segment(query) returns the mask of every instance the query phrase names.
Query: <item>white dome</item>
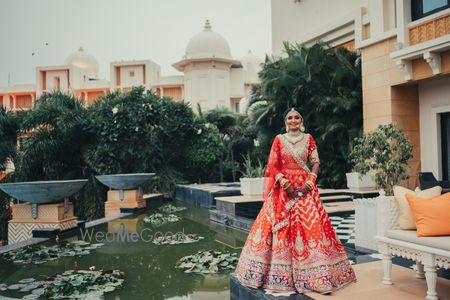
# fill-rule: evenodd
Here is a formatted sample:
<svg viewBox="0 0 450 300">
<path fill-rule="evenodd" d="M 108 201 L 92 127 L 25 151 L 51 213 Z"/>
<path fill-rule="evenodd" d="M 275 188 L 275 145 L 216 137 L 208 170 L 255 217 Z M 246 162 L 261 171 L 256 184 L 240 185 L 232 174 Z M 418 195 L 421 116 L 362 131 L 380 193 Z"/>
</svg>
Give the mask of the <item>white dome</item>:
<svg viewBox="0 0 450 300">
<path fill-rule="evenodd" d="M 243 65 L 244 73 L 244 79 L 246 83 L 255 83 L 259 82 L 258 75 L 258 73 L 261 69 L 261 64 L 262 62 L 260 58 L 252 53 L 250 49 L 247 54 L 240 59 L 242 67 Z"/>
<path fill-rule="evenodd" d="M 204 25 L 204 30 L 191 38 L 186 48 L 184 59 L 194 59 L 211 58 L 215 58 L 232 59 L 231 54 L 230 48 L 228 42 L 219 34 L 211 30 L 211 26 L 208 19 Z"/>
<path fill-rule="evenodd" d="M 84 50 L 81 46 L 78 51 L 72 54 L 65 59 L 65 64 L 68 65 L 72 65 L 77 67 L 85 71 L 91 78 L 96 77 L 98 76 L 99 70 L 99 65 L 95 57 L 88 53 L 84 51 Z"/>
</svg>

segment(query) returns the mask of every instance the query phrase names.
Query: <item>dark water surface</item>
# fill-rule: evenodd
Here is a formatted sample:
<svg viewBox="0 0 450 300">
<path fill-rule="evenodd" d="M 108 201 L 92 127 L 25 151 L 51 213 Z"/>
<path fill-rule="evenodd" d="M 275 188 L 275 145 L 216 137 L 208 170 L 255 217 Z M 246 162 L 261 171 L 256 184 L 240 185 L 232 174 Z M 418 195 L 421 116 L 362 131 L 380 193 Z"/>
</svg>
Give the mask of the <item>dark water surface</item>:
<svg viewBox="0 0 450 300">
<path fill-rule="evenodd" d="M 89 235 L 66 237 L 67 241 L 80 240 L 95 243 L 104 243 L 104 246 L 92 251 L 89 255 L 74 257 L 65 257 L 38 265 L 31 264 L 25 265 L 16 264 L 7 260 L 0 254 L 0 282 L 9 285 L 17 282 L 22 279 L 31 277 L 37 280 L 43 280 L 48 276 L 60 274 L 77 266 L 79 270 L 85 270 L 92 266 L 98 270 L 102 269 L 106 270 L 117 269 L 125 273 L 125 282 L 121 289 L 104 294 L 104 298 L 117 300 L 136 299 L 230 299 L 229 284 L 229 274 L 215 274 L 207 275 L 187 274 L 175 268 L 176 261 L 181 257 L 195 253 L 200 250 L 213 250 L 225 252 L 235 252 L 239 254 L 244 243 L 247 233 L 237 230 L 209 221 L 208 209 L 190 206 L 184 203 L 176 203 L 176 205 L 189 207 L 188 209 L 174 214 L 183 217 L 181 221 L 164 225 L 160 227 L 155 227 L 143 222 L 143 218 L 155 210 L 144 213 L 116 220 L 88 229 Z M 194 244 L 170 245 L 156 245 L 150 242 L 154 236 L 169 233 L 196 233 L 206 238 Z M 0 295 L 0 299 L 4 296 L 20 298 L 27 294 L 11 291 L 2 291 Z M 118 232 L 127 233 L 118 238 Z M 52 241 L 45 244 L 52 245 L 56 242 Z"/>
</svg>

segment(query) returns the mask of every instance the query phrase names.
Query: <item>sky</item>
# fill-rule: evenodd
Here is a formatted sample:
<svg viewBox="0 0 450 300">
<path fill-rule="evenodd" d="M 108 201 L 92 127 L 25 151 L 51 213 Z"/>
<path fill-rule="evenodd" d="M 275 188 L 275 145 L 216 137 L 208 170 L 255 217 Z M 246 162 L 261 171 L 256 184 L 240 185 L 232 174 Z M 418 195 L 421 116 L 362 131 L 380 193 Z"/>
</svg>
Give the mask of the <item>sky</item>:
<svg viewBox="0 0 450 300">
<path fill-rule="evenodd" d="M 109 79 L 109 65 L 111 61 L 149 59 L 160 65 L 163 76 L 180 74 L 171 65 L 180 60 L 191 37 L 202 31 L 206 19 L 210 20 L 212 30 L 220 34 L 228 41 L 233 58 L 239 59 L 250 50 L 262 59 L 271 52 L 271 27 L 270 0 L 0 0 L 0 87 L 18 84 L 36 84 L 36 66 L 63 65 L 66 57 L 77 51 L 80 46 L 98 60 L 100 67 L 99 77 Z"/>
</svg>

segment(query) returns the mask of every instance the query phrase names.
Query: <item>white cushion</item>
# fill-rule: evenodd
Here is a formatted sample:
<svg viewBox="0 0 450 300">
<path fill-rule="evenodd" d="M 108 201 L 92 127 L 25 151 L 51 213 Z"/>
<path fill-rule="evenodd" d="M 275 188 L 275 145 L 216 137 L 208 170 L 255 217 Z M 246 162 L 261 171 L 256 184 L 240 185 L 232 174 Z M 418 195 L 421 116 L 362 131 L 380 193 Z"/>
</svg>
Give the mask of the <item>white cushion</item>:
<svg viewBox="0 0 450 300">
<path fill-rule="evenodd" d="M 389 238 L 417 244 L 434 248 L 444 250 L 450 251 L 450 236 L 428 237 L 417 237 L 415 230 L 388 230 L 385 235 Z"/>
</svg>

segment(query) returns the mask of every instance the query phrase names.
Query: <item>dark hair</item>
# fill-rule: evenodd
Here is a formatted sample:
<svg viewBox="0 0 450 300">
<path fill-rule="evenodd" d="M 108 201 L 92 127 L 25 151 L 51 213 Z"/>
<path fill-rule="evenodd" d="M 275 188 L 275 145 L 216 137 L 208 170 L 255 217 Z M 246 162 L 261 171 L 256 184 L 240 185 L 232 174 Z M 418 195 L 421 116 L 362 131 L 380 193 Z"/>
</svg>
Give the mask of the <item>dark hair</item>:
<svg viewBox="0 0 450 300">
<path fill-rule="evenodd" d="M 294 110 L 299 113 L 301 118 L 303 119 L 303 118 L 302 114 L 301 114 L 299 109 L 295 107 L 291 107 L 289 108 L 283 112 L 283 119 L 285 119 L 287 115 L 290 111 Z"/>
</svg>

